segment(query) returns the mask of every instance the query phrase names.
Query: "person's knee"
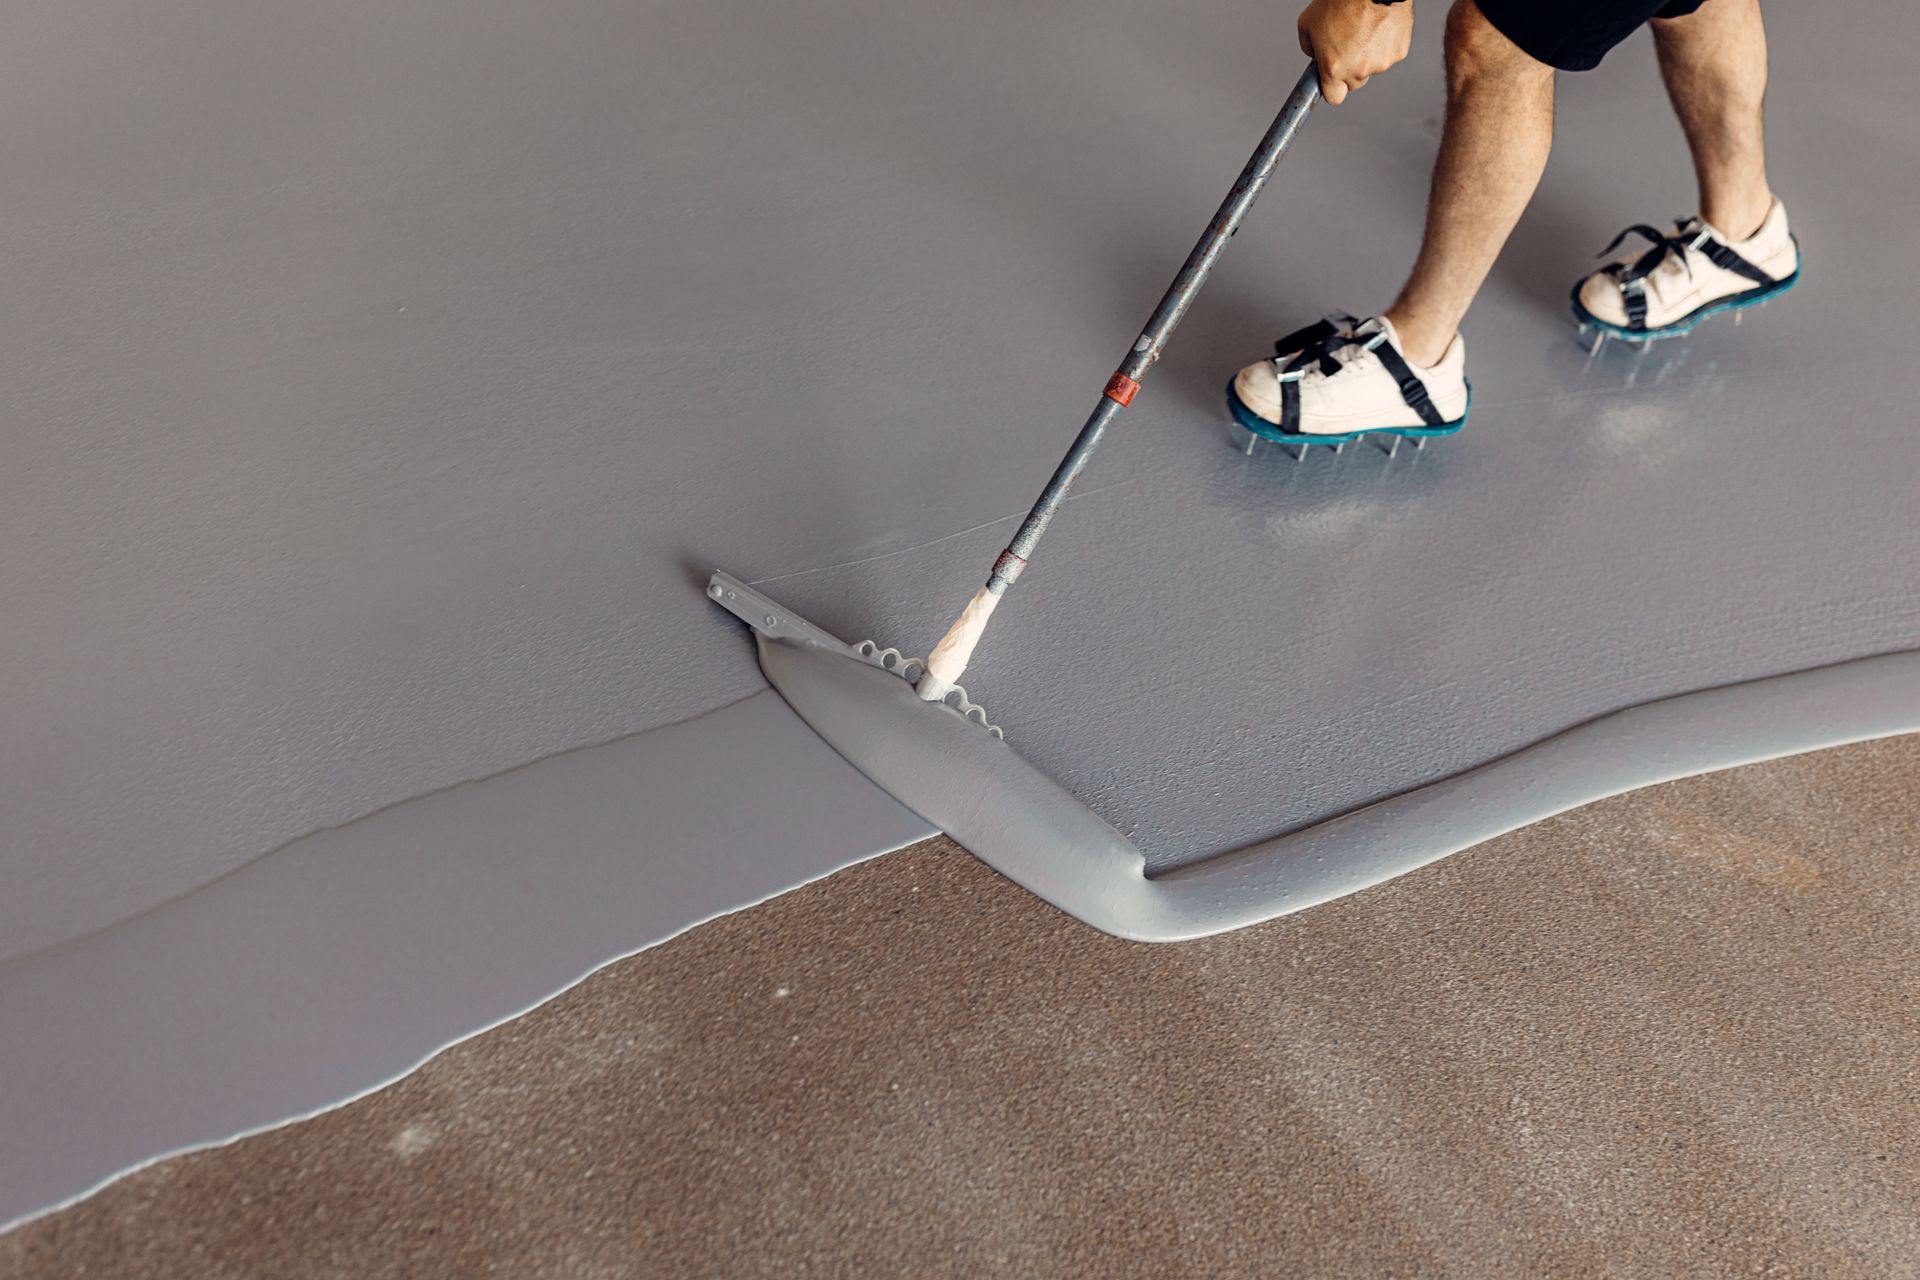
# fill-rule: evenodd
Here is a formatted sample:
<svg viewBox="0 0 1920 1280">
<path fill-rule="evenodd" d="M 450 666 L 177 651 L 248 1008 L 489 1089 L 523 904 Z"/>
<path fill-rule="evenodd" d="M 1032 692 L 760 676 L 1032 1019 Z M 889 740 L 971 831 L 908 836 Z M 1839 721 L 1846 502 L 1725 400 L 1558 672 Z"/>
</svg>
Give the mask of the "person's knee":
<svg viewBox="0 0 1920 1280">
<path fill-rule="evenodd" d="M 1458 92 L 1473 82 L 1484 78 L 1552 80 L 1553 68 L 1529 55 L 1493 25 L 1481 11 L 1475 0 L 1455 0 L 1447 19 L 1445 34 L 1445 56 L 1450 89 Z"/>
</svg>

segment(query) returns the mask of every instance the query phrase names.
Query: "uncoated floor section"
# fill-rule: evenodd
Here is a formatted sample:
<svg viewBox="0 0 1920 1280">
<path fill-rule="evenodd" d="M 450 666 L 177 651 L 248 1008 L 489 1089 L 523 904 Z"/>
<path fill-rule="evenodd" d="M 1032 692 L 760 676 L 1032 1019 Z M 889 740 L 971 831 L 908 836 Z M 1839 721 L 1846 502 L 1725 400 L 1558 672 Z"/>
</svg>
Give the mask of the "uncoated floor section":
<svg viewBox="0 0 1920 1280">
<path fill-rule="evenodd" d="M 1897 1276 L 1920 1255 L 1920 817 L 1920 735 L 1772 762 L 1620 796 L 1519 832 L 1366 893 L 1266 926 L 1171 949 L 1121 943 L 1068 921 L 942 840 L 869 863 L 620 963 L 533 1014 L 455 1048 L 391 1088 L 316 1120 L 133 1174 L 78 1207 L 0 1237 L 0 1276 L 849 1276 Z"/>
</svg>

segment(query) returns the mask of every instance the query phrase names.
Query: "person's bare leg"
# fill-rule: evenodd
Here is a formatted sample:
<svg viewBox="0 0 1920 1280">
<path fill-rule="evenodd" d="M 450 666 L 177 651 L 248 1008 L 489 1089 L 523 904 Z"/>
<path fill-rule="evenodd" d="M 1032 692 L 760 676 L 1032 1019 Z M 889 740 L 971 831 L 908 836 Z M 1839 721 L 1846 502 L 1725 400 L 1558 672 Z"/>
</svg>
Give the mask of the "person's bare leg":
<svg viewBox="0 0 1920 1280">
<path fill-rule="evenodd" d="M 1688 142 L 1698 178 L 1701 217 L 1732 239 L 1743 239 L 1757 231 L 1768 214 L 1773 198 L 1766 176 L 1762 104 L 1767 82 L 1767 47 L 1759 0 L 1708 0 L 1695 13 L 1676 19 L 1654 19 L 1651 24 L 1667 90 Z"/>
<path fill-rule="evenodd" d="M 1400 336 L 1403 350 L 1415 364 L 1432 365 L 1442 358 L 1473 298 L 1538 185 L 1552 144 L 1554 69 L 1522 51 L 1488 22 L 1473 0 L 1457 0 L 1448 16 L 1445 42 L 1449 100 L 1443 136 L 1433 178 L 1423 244 L 1411 276 L 1387 314 Z"/>
</svg>

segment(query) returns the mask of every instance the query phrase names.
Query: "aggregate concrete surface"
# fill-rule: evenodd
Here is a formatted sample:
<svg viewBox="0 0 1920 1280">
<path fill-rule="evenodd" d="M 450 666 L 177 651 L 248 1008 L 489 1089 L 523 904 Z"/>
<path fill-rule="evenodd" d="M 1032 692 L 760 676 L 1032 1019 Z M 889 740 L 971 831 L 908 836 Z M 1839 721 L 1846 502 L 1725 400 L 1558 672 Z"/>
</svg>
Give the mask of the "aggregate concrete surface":
<svg viewBox="0 0 1920 1280">
<path fill-rule="evenodd" d="M 942 839 L 870 862 L 621 962 L 523 1018 L 450 1050 L 398 1084 L 324 1117 L 134 1173 L 77 1207 L 0 1236 L 0 1277 L 662 1276 L 1565 1277 L 1780 1276 L 1871 1279 L 1910 1274 L 1920 1243 L 1920 858 L 1920 736 L 1805 755 L 1647 789 L 1544 822 L 1372 890 L 1302 915 L 1172 949 L 1122 943 L 1074 924 Z"/>
</svg>

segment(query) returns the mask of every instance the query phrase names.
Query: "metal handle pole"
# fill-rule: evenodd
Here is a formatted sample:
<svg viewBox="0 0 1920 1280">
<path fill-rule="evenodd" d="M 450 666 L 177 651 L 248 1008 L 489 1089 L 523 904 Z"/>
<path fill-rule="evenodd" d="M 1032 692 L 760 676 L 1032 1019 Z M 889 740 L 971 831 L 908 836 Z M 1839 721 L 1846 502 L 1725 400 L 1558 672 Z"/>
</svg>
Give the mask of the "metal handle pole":
<svg viewBox="0 0 1920 1280">
<path fill-rule="evenodd" d="M 1208 278 L 1222 252 L 1261 193 L 1319 95 L 1318 65 L 1310 61 L 1280 112 L 1152 316 L 1146 328 L 1108 384 L 1099 403 L 1011 541 L 993 566 L 986 589 L 998 596 L 1018 579 L 1075 479 L 1086 466 L 1118 411 L 1131 403 L 1150 367 L 1155 363 Z"/>
<path fill-rule="evenodd" d="M 941 701 L 954 689 L 1001 598 L 1020 576 L 1070 488 L 1091 457 L 1118 411 L 1132 402 L 1146 373 L 1157 360 L 1243 219 L 1260 194 L 1318 96 L 1318 67 L 1310 61 L 1280 112 L 1150 319 L 1146 328 L 1104 390 L 1101 400 L 1011 541 L 993 565 L 989 577 L 929 656 L 917 689 L 923 700 Z"/>
</svg>

